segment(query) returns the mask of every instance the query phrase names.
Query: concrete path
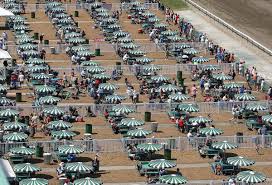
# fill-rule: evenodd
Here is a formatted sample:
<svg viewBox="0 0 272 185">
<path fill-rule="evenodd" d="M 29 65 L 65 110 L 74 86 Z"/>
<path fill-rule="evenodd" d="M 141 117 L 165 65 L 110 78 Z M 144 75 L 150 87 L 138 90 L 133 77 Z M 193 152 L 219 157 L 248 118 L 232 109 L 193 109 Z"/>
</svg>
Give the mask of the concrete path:
<svg viewBox="0 0 272 185">
<path fill-rule="evenodd" d="M 182 17 L 191 22 L 196 29 L 201 32 L 206 33 L 209 39 L 213 40 L 213 42 L 218 44 L 223 47 L 227 50 L 236 54 L 236 56 L 245 60 L 247 64 L 257 67 L 257 71 L 259 75 L 272 82 L 272 77 L 271 73 L 272 65 L 272 57 L 262 52 L 240 38 L 224 28 L 220 25 L 209 18 L 200 13 L 196 10 L 192 10 L 178 11 L 177 13 Z"/>
</svg>

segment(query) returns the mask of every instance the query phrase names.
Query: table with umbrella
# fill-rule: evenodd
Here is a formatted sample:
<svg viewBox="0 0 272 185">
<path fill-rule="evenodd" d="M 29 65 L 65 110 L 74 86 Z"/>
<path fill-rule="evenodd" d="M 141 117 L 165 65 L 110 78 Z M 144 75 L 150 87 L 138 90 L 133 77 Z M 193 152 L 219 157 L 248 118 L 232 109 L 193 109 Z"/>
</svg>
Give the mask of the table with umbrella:
<svg viewBox="0 0 272 185">
<path fill-rule="evenodd" d="M 64 120 L 58 120 L 56 121 L 52 121 L 48 123 L 47 128 L 51 130 L 66 130 L 72 127 L 73 125 L 71 123 L 63 121 Z"/>
<path fill-rule="evenodd" d="M 48 185 L 49 183 L 47 179 L 39 178 L 32 178 L 28 179 L 24 179 L 19 182 L 19 185 Z"/>
</svg>

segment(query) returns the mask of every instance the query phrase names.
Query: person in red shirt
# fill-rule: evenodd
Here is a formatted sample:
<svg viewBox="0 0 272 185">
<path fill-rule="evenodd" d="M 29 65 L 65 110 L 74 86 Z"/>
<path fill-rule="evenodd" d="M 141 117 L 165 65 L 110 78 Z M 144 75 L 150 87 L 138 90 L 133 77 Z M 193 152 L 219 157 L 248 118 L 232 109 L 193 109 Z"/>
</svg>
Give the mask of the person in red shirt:
<svg viewBox="0 0 272 185">
<path fill-rule="evenodd" d="M 178 123 L 178 127 L 181 132 L 184 133 L 184 122 L 182 118 L 180 118 Z"/>
</svg>

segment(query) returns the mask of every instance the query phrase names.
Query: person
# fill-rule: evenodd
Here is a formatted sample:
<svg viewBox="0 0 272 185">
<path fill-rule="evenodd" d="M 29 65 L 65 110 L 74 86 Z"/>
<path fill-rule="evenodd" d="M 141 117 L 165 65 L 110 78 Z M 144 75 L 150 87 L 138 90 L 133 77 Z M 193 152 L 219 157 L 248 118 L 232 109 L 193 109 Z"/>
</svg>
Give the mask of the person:
<svg viewBox="0 0 272 185">
<path fill-rule="evenodd" d="M 196 98 L 197 90 L 196 85 L 194 84 L 191 89 L 191 94 L 193 98 L 194 102 Z"/>
<path fill-rule="evenodd" d="M 269 100 L 271 100 L 272 98 L 272 87 L 270 86 L 267 93 Z"/>
<path fill-rule="evenodd" d="M 177 174 L 182 176 L 182 173 L 181 173 L 179 168 L 177 168 L 176 173 Z"/>
<path fill-rule="evenodd" d="M 44 34 L 41 34 L 39 38 L 40 42 L 41 43 L 42 43 L 44 38 Z"/>
<path fill-rule="evenodd" d="M 64 162 L 61 162 L 57 168 L 56 170 L 57 172 L 58 177 L 60 177 L 64 176 L 64 164 L 65 166 Z"/>
<path fill-rule="evenodd" d="M 22 85 L 24 82 L 24 76 L 22 72 L 21 71 L 18 77 L 20 86 L 22 86 Z"/>
<path fill-rule="evenodd" d="M 263 135 L 267 135 L 267 129 L 266 125 L 263 125 L 261 129 L 260 130 L 260 134 Z"/>
<path fill-rule="evenodd" d="M 75 154 L 69 154 L 67 157 L 67 162 L 71 162 L 75 161 L 76 157 Z"/>
<path fill-rule="evenodd" d="M 217 175 L 221 175 L 222 173 L 222 166 L 220 164 L 216 164 L 215 169 L 215 174 Z"/>
</svg>

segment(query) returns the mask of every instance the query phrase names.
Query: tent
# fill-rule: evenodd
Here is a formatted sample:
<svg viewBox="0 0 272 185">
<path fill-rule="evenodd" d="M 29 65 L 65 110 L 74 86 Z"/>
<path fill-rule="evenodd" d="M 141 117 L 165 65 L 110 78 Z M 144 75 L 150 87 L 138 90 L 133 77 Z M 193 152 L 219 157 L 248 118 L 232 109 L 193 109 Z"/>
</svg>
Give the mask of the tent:
<svg viewBox="0 0 272 185">
<path fill-rule="evenodd" d="M 8 52 L 4 50 L 0 49 L 0 59 L 12 59 L 12 58 Z"/>
<path fill-rule="evenodd" d="M 15 15 L 10 11 L 1 7 L 0 8 L 0 17 L 13 16 Z"/>
<path fill-rule="evenodd" d="M 8 181 L 12 182 L 13 181 L 16 179 L 16 176 L 8 160 L 2 159 L 0 159 L 0 167 L 1 165 L 0 171 L 1 185 L 9 185 Z"/>
</svg>

